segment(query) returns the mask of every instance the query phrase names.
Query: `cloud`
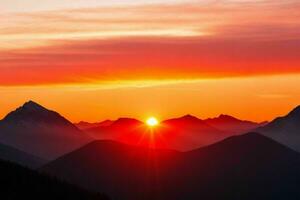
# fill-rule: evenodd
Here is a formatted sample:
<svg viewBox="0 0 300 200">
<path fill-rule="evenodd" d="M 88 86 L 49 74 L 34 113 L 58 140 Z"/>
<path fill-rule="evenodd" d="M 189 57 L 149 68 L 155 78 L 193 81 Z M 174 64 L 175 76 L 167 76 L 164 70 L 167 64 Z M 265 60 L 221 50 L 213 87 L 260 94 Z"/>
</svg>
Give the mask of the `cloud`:
<svg viewBox="0 0 300 200">
<path fill-rule="evenodd" d="M 296 1 L 263 0 L 259 1 L 231 1 L 201 1 L 201 3 L 134 5 L 72 9 L 56 11 L 45 11 L 26 13 L 2 14 L 0 29 L 0 85 L 47 84 L 57 84 L 91 82 L 101 83 L 106 81 L 121 80 L 194 79 L 239 76 L 253 76 L 269 74 L 300 73 L 300 67 L 299 55 L 300 49 L 300 3 Z"/>
<path fill-rule="evenodd" d="M 297 32 L 292 34 L 290 28 L 287 30 L 284 28 L 289 27 L 299 30 L 300 18 L 299 14 L 300 4 L 295 1 L 276 1 L 201 1 L 201 3 L 164 4 L 120 6 L 86 8 L 61 10 L 57 11 L 44 11 L 28 13 L 3 14 L 0 20 L 0 43 L 2 47 L 9 44 L 13 47 L 19 46 L 35 46 L 46 43 L 53 40 L 66 39 L 74 39 L 79 40 L 117 37 L 163 35 L 184 36 L 207 35 L 211 35 L 240 36 L 247 36 L 249 30 L 251 33 L 251 37 L 255 38 L 256 25 L 260 28 L 266 27 L 265 32 L 273 33 L 271 32 L 276 29 L 281 30 L 287 38 L 290 34 L 295 35 Z M 268 27 L 273 27 L 272 31 Z M 29 45 L 29 40 L 33 44 Z M 263 36 L 259 33 L 258 37 Z M 267 33 L 264 38 L 268 37 Z"/>
<path fill-rule="evenodd" d="M 80 82 L 102 82 L 116 80 L 169 79 L 187 79 L 210 78 L 234 76 L 248 76 L 269 74 L 292 73 L 300 73 L 300 67 L 299 55 L 300 49 L 300 40 L 282 41 L 258 41 L 254 42 L 241 39 L 233 39 L 183 38 L 150 37 L 152 38 L 132 38 L 108 40 L 96 40 L 80 42 L 67 41 L 62 45 L 58 45 L 27 50 L 14 51 L 14 53 L 4 53 L 0 61 L 0 85 L 29 84 L 67 83 Z"/>
</svg>

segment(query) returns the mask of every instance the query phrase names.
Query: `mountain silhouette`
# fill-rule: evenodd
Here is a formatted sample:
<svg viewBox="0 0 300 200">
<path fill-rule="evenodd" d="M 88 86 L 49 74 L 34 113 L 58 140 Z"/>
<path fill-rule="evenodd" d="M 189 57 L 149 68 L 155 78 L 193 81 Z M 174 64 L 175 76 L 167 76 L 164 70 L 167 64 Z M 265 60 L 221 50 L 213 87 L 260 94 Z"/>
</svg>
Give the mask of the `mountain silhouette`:
<svg viewBox="0 0 300 200">
<path fill-rule="evenodd" d="M 0 178 L 1 192 L 1 199 L 9 200 L 24 199 L 36 199 L 51 200 L 55 199 L 90 200 L 110 200 L 107 196 L 90 192 L 73 185 L 62 182 L 50 177 L 41 174 L 37 172 L 21 166 L 8 162 L 0 160 L 0 172 L 1 180 Z"/>
<path fill-rule="evenodd" d="M 177 200 L 187 199 L 191 200 L 206 199 L 223 200 L 227 199 L 238 200 L 268 199 L 273 200 L 296 199 L 300 198 L 300 192 L 297 186 L 300 184 L 300 155 L 296 152 L 266 137 L 256 133 L 251 133 L 243 135 L 231 137 L 212 145 L 187 152 L 182 152 L 160 149 L 154 149 L 128 145 L 111 141 L 95 141 L 52 162 L 43 167 L 41 171 L 93 190 L 106 193 L 114 199 Z"/>
<path fill-rule="evenodd" d="M 143 128 L 145 128 L 145 124 L 142 122 L 138 120 L 131 118 L 120 118 L 116 120 L 111 122 L 112 123 L 107 126 L 103 126 L 103 125 L 83 130 L 87 133 L 92 137 L 103 140 L 104 139 L 121 141 L 122 142 L 127 142 L 132 144 L 136 144 L 136 140 L 139 140 L 139 136 L 143 133 Z"/>
<path fill-rule="evenodd" d="M 138 120 L 131 118 L 120 118 L 116 120 L 109 126 L 100 126 L 84 130 L 88 135 L 99 140 L 112 140 L 117 141 L 128 144 L 135 145 L 157 148 L 161 148 L 166 146 L 162 140 L 158 137 L 153 138 L 154 135 L 151 132 L 152 130 L 142 122 Z"/>
<path fill-rule="evenodd" d="M 263 126 L 267 124 L 267 122 L 257 123 L 249 121 L 244 120 L 240 120 L 234 117 L 227 115 L 223 115 L 223 114 L 218 117 L 215 118 L 211 118 L 204 120 L 204 122 L 211 126 L 212 126 L 221 130 L 222 130 L 234 133 L 245 133 L 256 128 Z"/>
<path fill-rule="evenodd" d="M 256 131 L 265 135 L 299 152 L 300 152 L 300 106 L 298 106 L 288 114 L 286 116 L 280 117 L 277 118 L 265 126 L 260 128 L 256 129 Z"/>
<path fill-rule="evenodd" d="M 233 135 L 232 133 L 216 128 L 206 123 L 205 121 L 191 115 L 185 115 L 185 116 L 177 118 L 166 120 L 161 123 L 161 129 L 158 130 L 168 143 L 170 147 L 182 151 L 186 151 L 194 149 L 211 144 Z"/>
<path fill-rule="evenodd" d="M 203 120 L 191 115 L 185 115 L 185 116 L 177 118 L 166 120 L 160 123 L 160 125 L 151 130 L 142 122 L 135 119 L 127 118 L 121 118 L 113 122 L 107 126 L 99 126 L 91 128 L 85 130 L 89 135 L 97 139 L 104 140 L 115 140 L 117 141 L 135 145 L 149 145 L 154 146 L 157 148 L 164 148 L 175 149 L 181 151 L 187 151 L 215 143 L 227 137 L 239 134 L 244 133 L 260 126 L 260 124 L 247 121 L 242 121 L 232 117 L 223 115 L 217 118 L 211 119 Z"/>
<path fill-rule="evenodd" d="M 59 114 L 53 111 L 51 111 L 32 101 L 29 101 L 14 111 L 8 114 L 5 118 L 0 121 L 0 139 L 1 143 L 14 147 L 28 153 L 42 158 L 48 160 L 54 159 L 63 154 L 71 151 L 91 141 L 91 138 L 89 137 L 70 122 Z"/>
<path fill-rule="evenodd" d="M 114 122 L 111 120 L 106 120 L 104 121 L 95 123 L 91 123 L 83 121 L 82 121 L 78 123 L 73 124 L 81 130 L 83 130 L 99 127 L 103 127 L 111 125 Z"/>
<path fill-rule="evenodd" d="M 12 147 L 6 145 L 0 144 L 0 160 L 4 160 L 20 164 L 20 165 L 34 169 L 36 169 L 47 163 L 47 161 L 37 157 L 21 151 Z"/>
<path fill-rule="evenodd" d="M 86 130 L 92 137 L 103 140 L 103 139 L 114 140 L 134 145 L 154 146 L 157 148 L 166 148 L 184 151 L 193 149 L 210 144 L 211 144 L 228 136 L 228 133 L 214 128 L 208 125 L 202 120 L 190 115 L 187 115 L 182 117 L 164 121 L 157 127 L 155 129 L 151 129 L 142 122 L 131 118 L 121 118 L 115 121 L 109 126 L 101 126 L 92 128 Z"/>
</svg>

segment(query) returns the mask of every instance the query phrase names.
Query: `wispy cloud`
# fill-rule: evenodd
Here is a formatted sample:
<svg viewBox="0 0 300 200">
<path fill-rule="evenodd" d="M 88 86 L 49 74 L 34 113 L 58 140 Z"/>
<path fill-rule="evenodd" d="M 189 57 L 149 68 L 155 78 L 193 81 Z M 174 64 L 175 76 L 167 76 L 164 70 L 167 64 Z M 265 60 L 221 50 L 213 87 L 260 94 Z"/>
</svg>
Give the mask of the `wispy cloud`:
<svg viewBox="0 0 300 200">
<path fill-rule="evenodd" d="M 258 75 L 288 73 L 300 73 L 300 63 L 299 59 L 300 45 L 300 5 L 299 1 L 259 0 L 252 1 L 232 0 L 215 1 L 209 0 L 203 0 L 177 4 L 125 5 L 71 9 L 65 9 L 53 11 L 23 12 L 2 14 L 0 21 L 0 85 L 47 84 L 89 82 L 101 82 L 111 80 L 195 79 L 211 77 L 247 76 Z"/>
<path fill-rule="evenodd" d="M 93 39 L 117 37 L 163 35 L 184 36 L 207 35 L 228 36 L 226 37 L 247 36 L 253 38 L 267 38 L 275 32 L 275 36 L 282 34 L 286 37 L 295 37 L 299 34 L 300 15 L 298 11 L 300 7 L 299 3 L 292 1 L 276 1 L 206 1 L 206 5 L 202 3 L 169 4 L 121 6 L 75 9 L 55 11 L 49 11 L 26 13 L 4 14 L 0 20 L 1 24 L 0 29 L 0 43 L 2 47 L 18 47 L 23 47 L 28 45 L 28 40 L 32 42 L 31 46 L 48 43 L 52 40 L 65 39 Z"/>
<path fill-rule="evenodd" d="M 219 77 L 240 76 L 251 76 L 271 74 L 294 73 L 300 73 L 299 53 L 300 51 L 300 41 L 296 40 L 288 41 L 260 41 L 254 42 L 241 39 L 222 40 L 218 39 L 198 38 L 173 38 L 160 37 L 156 38 L 129 38 L 109 40 L 94 40 L 81 42 L 65 41 L 64 44 L 33 49 L 2 53 L 3 57 L 0 58 L 0 84 L 5 85 L 28 84 L 46 84 L 86 82 L 103 82 L 111 80 L 183 79 L 215 78 Z"/>
</svg>

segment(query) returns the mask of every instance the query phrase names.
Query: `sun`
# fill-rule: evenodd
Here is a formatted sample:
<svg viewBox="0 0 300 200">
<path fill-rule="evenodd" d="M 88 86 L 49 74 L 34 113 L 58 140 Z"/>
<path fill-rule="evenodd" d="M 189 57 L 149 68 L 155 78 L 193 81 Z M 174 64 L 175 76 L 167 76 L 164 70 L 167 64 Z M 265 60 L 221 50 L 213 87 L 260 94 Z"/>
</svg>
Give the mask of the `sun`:
<svg viewBox="0 0 300 200">
<path fill-rule="evenodd" d="M 159 124 L 158 120 L 154 117 L 151 117 L 147 119 L 146 124 L 150 127 L 154 127 L 158 125 Z"/>
</svg>

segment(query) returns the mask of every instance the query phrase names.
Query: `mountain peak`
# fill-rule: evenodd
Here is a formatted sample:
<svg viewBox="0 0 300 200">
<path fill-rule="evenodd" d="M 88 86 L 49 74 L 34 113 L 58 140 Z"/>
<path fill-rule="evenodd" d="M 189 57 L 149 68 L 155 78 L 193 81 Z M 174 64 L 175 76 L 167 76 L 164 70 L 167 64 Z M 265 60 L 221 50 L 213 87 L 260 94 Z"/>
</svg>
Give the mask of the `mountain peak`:
<svg viewBox="0 0 300 200">
<path fill-rule="evenodd" d="M 27 101 L 29 102 L 25 102 L 21 108 L 23 108 L 33 110 L 46 110 L 44 107 L 37 103 L 31 100 Z"/>
<path fill-rule="evenodd" d="M 205 120 L 205 121 L 209 123 L 212 122 L 229 123 L 237 123 L 241 124 L 242 123 L 255 126 L 256 125 L 258 125 L 258 123 L 250 121 L 246 120 L 242 120 L 232 116 L 224 114 L 219 115 L 218 117 L 214 118 L 209 118 Z M 259 123 L 260 124 L 264 124 L 267 122 L 262 122 L 264 123 Z"/>
<path fill-rule="evenodd" d="M 217 117 L 213 118 L 209 118 L 205 120 L 208 123 L 214 122 L 214 123 L 218 122 L 219 123 L 238 123 L 243 121 L 241 120 L 240 120 L 232 116 L 224 114 L 221 114 Z"/>
<path fill-rule="evenodd" d="M 56 112 L 48 109 L 32 101 L 28 101 L 15 110 L 6 115 L 4 119 L 0 121 L 0 132 L 5 139 L 3 143 L 10 146 L 14 146 L 16 148 L 26 152 L 48 160 L 55 158 L 80 146 L 91 140 L 91 138 L 83 133 L 78 128 L 65 118 Z"/>
<path fill-rule="evenodd" d="M 181 118 L 185 119 L 196 120 L 194 119 L 198 120 L 200 119 L 192 115 L 188 114 L 184 116 Z"/>
<path fill-rule="evenodd" d="M 203 120 L 196 117 L 192 115 L 188 114 L 183 116 L 182 117 L 169 119 L 162 122 L 164 124 L 168 124 L 174 127 L 179 126 L 193 126 L 193 127 L 197 125 L 201 125 L 201 126 L 205 124 L 205 126 L 207 126 L 203 121 Z"/>
<path fill-rule="evenodd" d="M 138 124 L 143 123 L 138 120 L 133 118 L 120 118 L 118 119 L 117 120 L 112 122 L 111 125 L 122 125 L 126 124 L 124 125 L 133 124 Z"/>
<path fill-rule="evenodd" d="M 174 120 L 180 120 L 188 122 L 196 122 L 203 121 L 197 117 L 196 117 L 192 115 L 188 114 L 186 115 L 185 115 L 179 118 L 178 118 Z"/>
<path fill-rule="evenodd" d="M 229 120 L 238 120 L 236 118 L 229 115 L 222 114 L 221 115 L 220 114 L 218 118 L 220 119 Z"/>
<path fill-rule="evenodd" d="M 58 113 L 54 111 L 49 110 L 46 108 L 35 102 L 30 100 L 31 101 L 29 101 L 25 103 L 20 107 L 6 115 L 6 117 L 2 120 L 6 121 L 15 122 L 23 121 L 21 122 L 28 121 L 36 122 L 34 123 L 41 122 L 64 124 L 68 124 L 68 125 L 72 124 Z"/>
</svg>

